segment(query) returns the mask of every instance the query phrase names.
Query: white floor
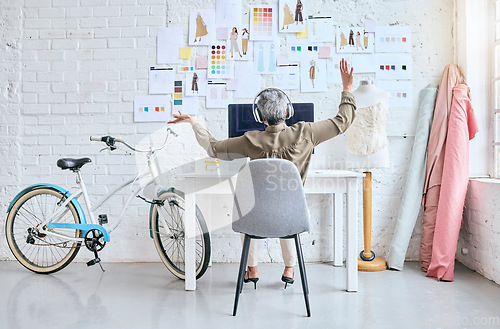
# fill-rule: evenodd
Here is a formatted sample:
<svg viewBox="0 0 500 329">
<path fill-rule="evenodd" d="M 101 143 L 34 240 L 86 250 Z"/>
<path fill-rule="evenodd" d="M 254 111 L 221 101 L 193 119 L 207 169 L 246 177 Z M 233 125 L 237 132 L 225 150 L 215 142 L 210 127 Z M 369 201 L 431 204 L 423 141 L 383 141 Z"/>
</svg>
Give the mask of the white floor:
<svg viewBox="0 0 500 329">
<path fill-rule="evenodd" d="M 259 264 L 261 278 L 255 291 L 249 283 L 244 285 L 237 316 L 231 316 L 238 264 L 214 264 L 198 282 L 198 291 L 184 292 L 184 282 L 173 277 L 161 263 L 104 263 L 105 273 L 97 266 L 88 268 L 82 263 L 75 263 L 58 273 L 50 275 L 38 275 L 30 272 L 16 262 L 0 262 L 0 328 L 142 328 L 350 328 L 500 328 L 500 286 L 459 264 L 456 267 L 455 282 L 437 282 L 420 272 L 418 263 L 407 263 L 403 272 L 389 271 L 373 273 L 360 273 L 359 293 L 345 293 L 345 269 L 334 267 L 329 264 L 307 264 L 312 317 L 307 319 L 299 277 L 293 285 L 285 290 L 280 280 L 282 268 L 279 264 Z"/>
</svg>

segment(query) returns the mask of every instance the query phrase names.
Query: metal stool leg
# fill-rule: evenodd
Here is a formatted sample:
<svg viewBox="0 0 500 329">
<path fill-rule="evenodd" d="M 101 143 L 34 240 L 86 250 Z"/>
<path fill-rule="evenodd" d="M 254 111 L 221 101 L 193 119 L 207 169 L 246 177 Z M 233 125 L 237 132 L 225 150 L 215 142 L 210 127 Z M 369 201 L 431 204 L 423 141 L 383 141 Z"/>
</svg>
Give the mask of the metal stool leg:
<svg viewBox="0 0 500 329">
<path fill-rule="evenodd" d="M 241 294 L 243 283 L 248 256 L 250 244 L 250 237 L 247 235 L 245 235 L 243 245 L 240 264 L 237 282 L 236 287 L 235 298 L 233 312 L 233 316 L 235 316 L 237 311 L 238 303 L 240 294 Z"/>
<path fill-rule="evenodd" d="M 299 234 L 296 234 L 294 237 L 297 253 L 298 263 L 300 271 L 302 286 L 305 301 L 307 313 L 307 316 L 310 317 L 311 315 L 308 295 L 309 293 L 307 278 L 304 262 L 302 250 L 300 240 Z"/>
</svg>

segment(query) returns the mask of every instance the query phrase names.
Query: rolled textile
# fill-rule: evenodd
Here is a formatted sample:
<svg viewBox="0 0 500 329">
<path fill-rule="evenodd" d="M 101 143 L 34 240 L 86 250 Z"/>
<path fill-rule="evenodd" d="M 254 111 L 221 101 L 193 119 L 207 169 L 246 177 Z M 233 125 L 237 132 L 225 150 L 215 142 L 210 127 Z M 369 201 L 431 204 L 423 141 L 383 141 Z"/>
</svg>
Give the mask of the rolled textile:
<svg viewBox="0 0 500 329">
<path fill-rule="evenodd" d="M 465 79 L 458 66 L 454 64 L 450 64 L 445 67 L 439 87 L 436 102 L 428 146 L 426 170 L 426 176 L 424 186 L 424 195 L 423 200 L 424 210 L 420 252 L 421 269 L 426 272 L 431 259 L 434 228 L 443 170 L 443 166 L 448 120 L 450 111 L 452 96 L 452 88 L 458 84 L 465 83 Z"/>
<path fill-rule="evenodd" d="M 469 90 L 468 86 L 464 84 L 458 84 L 453 89 L 453 96 L 450 111 L 443 166 L 443 171 L 434 232 L 431 261 L 426 276 L 435 277 L 439 280 L 453 281 L 454 273 L 454 263 L 465 198 L 467 190 L 469 174 L 469 142 L 478 131 L 478 127 L 472 106 L 468 96 Z"/>
<path fill-rule="evenodd" d="M 421 207 L 426 168 L 427 147 L 438 90 L 438 84 L 429 84 L 426 88 L 422 89 L 419 95 L 419 110 L 418 119 L 409 167 L 407 171 L 408 173 L 402 199 L 399 210 L 395 230 L 389 252 L 386 259 L 388 267 L 397 270 L 402 270 L 404 265 L 405 256 L 414 227 Z"/>
</svg>

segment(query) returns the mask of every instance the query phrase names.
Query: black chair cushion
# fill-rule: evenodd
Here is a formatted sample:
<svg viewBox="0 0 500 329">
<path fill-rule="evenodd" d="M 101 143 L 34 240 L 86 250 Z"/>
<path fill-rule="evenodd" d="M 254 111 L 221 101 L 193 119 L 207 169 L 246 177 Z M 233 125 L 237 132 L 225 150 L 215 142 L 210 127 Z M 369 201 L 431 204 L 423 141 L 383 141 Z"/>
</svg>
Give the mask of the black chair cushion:
<svg viewBox="0 0 500 329">
<path fill-rule="evenodd" d="M 64 170 L 67 169 L 74 170 L 78 170 L 84 165 L 93 161 L 89 158 L 87 157 L 85 158 L 74 159 L 72 158 L 63 158 L 58 160 L 57 162 L 57 166 Z"/>
</svg>

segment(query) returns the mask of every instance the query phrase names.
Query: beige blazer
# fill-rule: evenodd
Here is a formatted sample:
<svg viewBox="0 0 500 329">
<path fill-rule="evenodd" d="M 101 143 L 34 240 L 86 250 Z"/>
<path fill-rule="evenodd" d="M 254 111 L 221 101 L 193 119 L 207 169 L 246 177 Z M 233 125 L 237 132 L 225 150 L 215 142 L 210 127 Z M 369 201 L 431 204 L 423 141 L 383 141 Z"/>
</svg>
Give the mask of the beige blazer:
<svg viewBox="0 0 500 329">
<path fill-rule="evenodd" d="M 276 158 L 287 159 L 296 165 L 304 183 L 306 178 L 309 163 L 314 147 L 323 142 L 345 132 L 354 120 L 356 107 L 353 93 L 343 91 L 337 115 L 332 118 L 316 122 L 299 122 L 289 128 L 285 123 L 267 127 L 265 131 L 248 131 L 244 135 L 219 141 L 214 138 L 198 122 L 193 127 L 198 143 L 207 151 L 208 155 L 224 160 L 232 160 L 236 158 L 248 157 L 252 160 L 264 158 Z"/>
</svg>

